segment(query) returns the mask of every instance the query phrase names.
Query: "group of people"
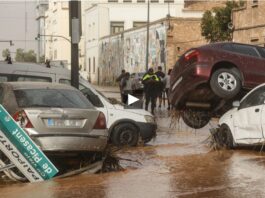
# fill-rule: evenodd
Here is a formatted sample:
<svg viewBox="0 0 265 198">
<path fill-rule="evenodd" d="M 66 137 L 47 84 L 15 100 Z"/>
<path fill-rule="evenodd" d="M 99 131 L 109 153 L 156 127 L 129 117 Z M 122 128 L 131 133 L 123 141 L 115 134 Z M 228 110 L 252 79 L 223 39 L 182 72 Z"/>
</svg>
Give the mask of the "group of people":
<svg viewBox="0 0 265 198">
<path fill-rule="evenodd" d="M 158 71 L 154 72 L 153 68 L 149 68 L 147 72 L 148 73 L 145 73 L 142 79 L 142 82 L 144 86 L 145 104 L 145 110 L 148 110 L 148 108 L 151 101 L 151 113 L 154 114 L 154 110 L 156 106 L 157 100 L 158 98 L 158 103 L 159 103 L 158 107 L 161 108 L 163 98 L 163 94 L 166 94 L 168 98 L 170 85 L 170 77 L 171 69 L 169 69 L 167 74 L 164 73 L 161 66 L 158 66 Z M 125 71 L 123 69 L 121 75 L 115 80 L 120 83 L 119 84 L 120 89 L 121 93 L 122 102 L 126 104 L 127 104 L 128 98 L 128 94 L 132 94 L 132 81 L 130 78 L 130 73 Z M 170 108 L 170 103 L 168 99 L 168 109 L 169 110 Z"/>
<path fill-rule="evenodd" d="M 158 98 L 159 106 L 157 107 L 161 108 L 163 98 L 163 94 L 167 93 L 167 99 L 169 95 L 170 81 L 170 77 L 171 69 L 169 69 L 167 74 L 164 73 L 161 66 L 158 66 L 158 71 L 154 73 L 154 70 L 150 67 L 148 71 L 143 77 L 142 82 L 144 84 L 144 88 L 145 98 L 146 99 L 145 104 L 145 110 L 148 110 L 149 104 L 151 101 L 151 113 L 154 114 L 154 110 L 156 106 L 157 100 Z M 170 108 L 170 103 L 168 99 L 168 111 Z"/>
</svg>

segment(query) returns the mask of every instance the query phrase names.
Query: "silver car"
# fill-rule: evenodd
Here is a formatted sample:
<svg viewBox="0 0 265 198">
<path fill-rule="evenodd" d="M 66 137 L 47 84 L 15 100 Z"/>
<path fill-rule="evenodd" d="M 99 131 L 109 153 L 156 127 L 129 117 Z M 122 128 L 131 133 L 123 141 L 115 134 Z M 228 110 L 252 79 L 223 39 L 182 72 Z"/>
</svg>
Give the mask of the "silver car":
<svg viewBox="0 0 265 198">
<path fill-rule="evenodd" d="M 24 129 L 35 142 L 44 152 L 61 153 L 67 154 L 71 152 L 81 153 L 88 152 L 100 152 L 104 150 L 106 146 L 108 133 L 106 127 L 106 121 L 103 113 L 95 109 L 89 101 L 85 98 L 81 92 L 71 86 L 53 83 L 25 82 L 7 82 L 3 83 L 0 83 L 0 102 L 13 117 Z"/>
</svg>

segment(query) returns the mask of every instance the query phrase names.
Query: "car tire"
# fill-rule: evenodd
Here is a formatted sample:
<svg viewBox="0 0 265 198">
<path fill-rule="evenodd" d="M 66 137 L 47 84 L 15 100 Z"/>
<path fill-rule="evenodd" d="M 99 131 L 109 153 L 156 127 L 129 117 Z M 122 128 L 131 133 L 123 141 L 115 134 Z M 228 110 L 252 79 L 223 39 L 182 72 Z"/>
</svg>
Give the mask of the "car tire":
<svg viewBox="0 0 265 198">
<path fill-rule="evenodd" d="M 235 146 L 234 140 L 230 129 L 226 124 L 222 124 L 219 131 L 218 135 L 218 139 L 220 146 L 228 149 L 233 149 Z"/>
<path fill-rule="evenodd" d="M 237 69 L 235 68 L 230 69 L 224 68 L 220 69 L 219 69 L 214 72 L 211 77 L 210 84 L 212 91 L 218 96 L 224 99 L 228 99 L 232 98 L 238 94 L 241 88 L 241 84 L 240 75 Z"/>
<path fill-rule="evenodd" d="M 185 110 L 181 115 L 182 115 L 182 118 L 185 124 L 190 127 L 195 129 L 199 129 L 202 128 L 208 124 L 211 118 L 211 117 L 208 111 L 199 110 L 195 110 L 187 109 L 189 110 Z"/>
<path fill-rule="evenodd" d="M 123 124 L 118 124 L 114 129 L 111 136 L 111 140 L 114 145 L 119 146 L 136 146 L 138 142 L 139 136 L 137 129 L 133 124 L 129 123 L 121 123 Z"/>
</svg>

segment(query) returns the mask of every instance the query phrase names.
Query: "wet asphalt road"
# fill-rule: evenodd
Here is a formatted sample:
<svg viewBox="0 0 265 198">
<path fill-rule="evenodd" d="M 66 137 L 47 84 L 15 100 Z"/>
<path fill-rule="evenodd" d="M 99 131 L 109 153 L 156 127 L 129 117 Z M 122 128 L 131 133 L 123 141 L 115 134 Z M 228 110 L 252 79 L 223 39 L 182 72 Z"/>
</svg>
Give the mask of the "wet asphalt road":
<svg viewBox="0 0 265 198">
<path fill-rule="evenodd" d="M 209 135 L 210 124 L 203 129 L 195 131 L 187 127 L 184 123 L 172 121 L 167 110 L 157 110 L 156 115 L 159 128 L 157 138 L 144 146 L 140 146 L 136 148 L 128 148 L 121 150 L 118 154 L 120 157 L 139 161 L 140 163 L 129 161 L 121 161 L 121 165 L 126 169 L 123 171 L 92 175 L 86 173 L 69 178 L 59 179 L 33 184 L 1 184 L 0 189 L 0 197 L 47 198 L 90 197 L 123 198 L 136 198 L 141 197 L 145 198 L 192 197 L 200 198 L 205 197 L 222 197 L 227 198 L 236 197 L 240 198 L 245 197 L 265 197 L 265 157 L 264 152 L 243 149 L 230 151 L 225 150 L 219 151 L 212 151 L 205 141 Z M 216 125 L 216 122 L 211 122 L 212 126 Z M 168 128 L 171 123 L 173 128 Z"/>
</svg>

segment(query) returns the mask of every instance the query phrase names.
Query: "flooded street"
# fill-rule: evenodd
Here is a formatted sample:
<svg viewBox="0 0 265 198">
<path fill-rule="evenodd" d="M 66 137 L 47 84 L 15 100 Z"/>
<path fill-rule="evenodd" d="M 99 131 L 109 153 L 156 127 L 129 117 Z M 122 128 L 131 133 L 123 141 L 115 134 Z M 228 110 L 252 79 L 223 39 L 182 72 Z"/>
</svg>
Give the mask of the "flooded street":
<svg viewBox="0 0 265 198">
<path fill-rule="evenodd" d="M 126 170 L 122 171 L 94 175 L 86 173 L 72 177 L 31 184 L 27 183 L 13 184 L 1 184 L 0 191 L 1 197 L 46 198 L 91 197 L 122 198 L 135 198 L 141 197 L 145 198 L 180 197 L 220 197 L 224 198 L 239 197 L 264 197 L 265 191 L 264 187 L 265 179 L 265 156 L 263 152 L 242 149 L 229 151 L 225 150 L 219 151 L 212 151 L 205 140 L 209 137 L 209 125 L 201 130 L 193 130 L 187 127 L 181 121 L 176 123 L 172 122 L 166 110 L 158 110 L 156 114 L 159 129 L 156 139 L 144 146 L 140 146 L 135 148 L 127 148 L 119 151 L 117 155 L 122 158 L 131 160 L 133 161 L 121 160 L 121 165 Z M 216 122 L 212 122 L 211 125 L 216 125 Z M 172 129 L 168 127 L 173 123 Z"/>
</svg>

